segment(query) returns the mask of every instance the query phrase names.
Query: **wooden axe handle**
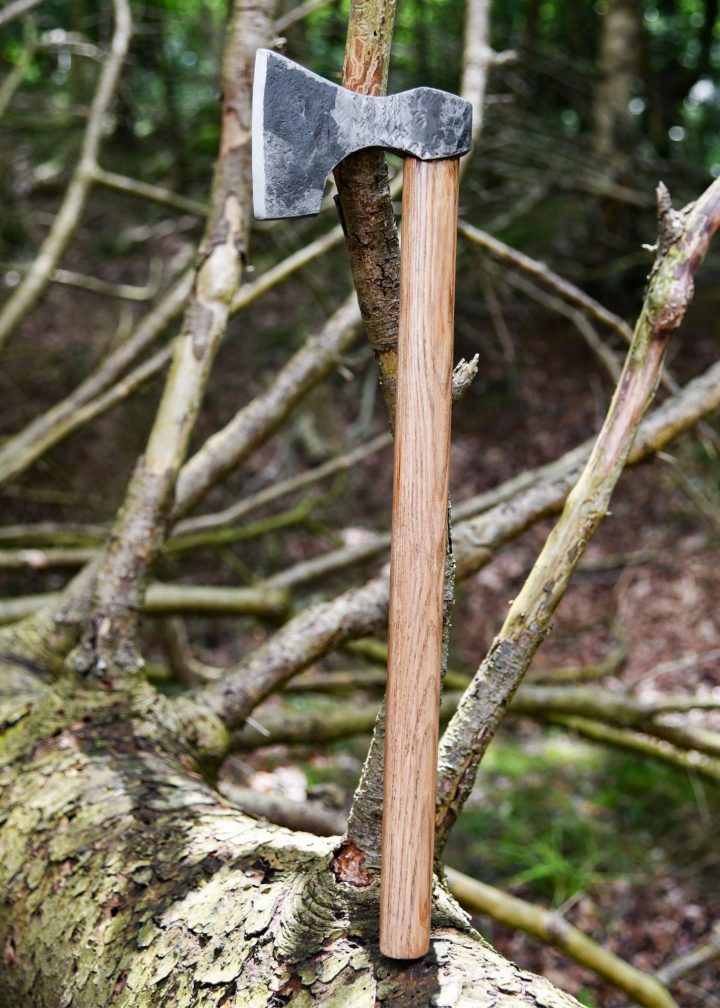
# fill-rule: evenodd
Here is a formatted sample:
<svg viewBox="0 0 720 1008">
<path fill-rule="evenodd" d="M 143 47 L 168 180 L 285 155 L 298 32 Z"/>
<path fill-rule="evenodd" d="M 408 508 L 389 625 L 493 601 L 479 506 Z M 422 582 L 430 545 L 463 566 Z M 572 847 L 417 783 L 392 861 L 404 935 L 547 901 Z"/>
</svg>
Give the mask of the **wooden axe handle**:
<svg viewBox="0 0 720 1008">
<path fill-rule="evenodd" d="M 401 247 L 400 305 L 390 583 L 389 638 L 381 876 L 380 950 L 385 956 L 401 959 L 421 958 L 429 949 L 437 767 L 437 754 L 450 438 L 456 239 L 458 196 L 458 160 L 421 161 L 410 157 L 405 159 Z"/>
</svg>

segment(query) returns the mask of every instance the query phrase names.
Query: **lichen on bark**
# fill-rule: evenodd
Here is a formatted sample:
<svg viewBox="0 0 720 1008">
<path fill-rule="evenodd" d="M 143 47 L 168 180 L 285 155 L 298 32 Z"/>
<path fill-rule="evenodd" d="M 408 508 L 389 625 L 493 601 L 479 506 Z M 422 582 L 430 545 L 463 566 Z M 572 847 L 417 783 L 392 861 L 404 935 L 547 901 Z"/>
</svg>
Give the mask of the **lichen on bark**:
<svg viewBox="0 0 720 1008">
<path fill-rule="evenodd" d="M 331 868 L 338 840 L 289 831 L 244 815 L 216 792 L 178 732 L 172 705 L 138 682 L 112 694 L 43 681 L 27 670 L 5 665 L 0 680 L 0 888 L 3 894 L 0 924 L 0 1008 L 98 1007 L 274 1008 L 278 1005 L 356 1006 L 430 1004 L 441 1006 L 542 1005 L 570 1008 L 574 1000 L 504 960 L 476 935 L 445 891 L 437 884 L 432 946 L 428 957 L 413 963 L 394 963 L 378 955 L 376 940 L 377 883 L 359 887 L 337 879 Z"/>
</svg>

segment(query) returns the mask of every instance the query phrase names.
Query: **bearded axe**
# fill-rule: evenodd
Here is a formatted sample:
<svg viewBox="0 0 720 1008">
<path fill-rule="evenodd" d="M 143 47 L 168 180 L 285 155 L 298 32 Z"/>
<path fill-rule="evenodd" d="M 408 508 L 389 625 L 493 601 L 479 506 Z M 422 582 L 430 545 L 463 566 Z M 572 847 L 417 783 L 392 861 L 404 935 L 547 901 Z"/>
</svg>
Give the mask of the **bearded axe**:
<svg viewBox="0 0 720 1008">
<path fill-rule="evenodd" d="M 423 956 L 429 949 L 432 880 L 449 459 L 458 176 L 458 159 L 471 148 L 471 104 L 453 95 L 425 87 L 385 97 L 360 95 L 330 82 L 268 50 L 257 51 L 253 101 L 253 183 L 255 216 L 264 220 L 318 214 L 326 180 L 335 166 L 348 155 L 363 148 L 379 147 L 405 155 L 401 235 L 400 305 L 390 581 L 389 640 L 381 875 L 380 951 L 389 957 L 406 960 Z"/>
</svg>

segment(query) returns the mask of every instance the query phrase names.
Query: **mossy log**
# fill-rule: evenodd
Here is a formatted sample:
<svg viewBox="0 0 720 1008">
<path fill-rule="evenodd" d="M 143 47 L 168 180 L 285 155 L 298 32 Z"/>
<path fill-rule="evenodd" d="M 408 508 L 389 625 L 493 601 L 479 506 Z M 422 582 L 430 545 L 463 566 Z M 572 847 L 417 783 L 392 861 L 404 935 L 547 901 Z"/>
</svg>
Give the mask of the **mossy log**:
<svg viewBox="0 0 720 1008">
<path fill-rule="evenodd" d="M 45 681 L 25 667 L 0 664 L 0 986 L 0 1008 L 140 1008 L 220 1006 L 231 1008 L 404 1005 L 570 1008 L 578 1003 L 545 981 L 506 961 L 480 938 L 443 887 L 436 882 L 431 953 L 422 960 L 405 963 L 386 960 L 377 952 L 377 879 L 364 867 L 362 852 L 339 839 L 292 832 L 241 813 L 211 786 L 208 766 L 201 767 L 193 757 L 172 705 L 143 684 L 109 694 Z M 223 727 L 210 720 L 193 728 L 204 733 L 203 749 L 214 732 L 218 753 L 227 745 Z"/>
</svg>

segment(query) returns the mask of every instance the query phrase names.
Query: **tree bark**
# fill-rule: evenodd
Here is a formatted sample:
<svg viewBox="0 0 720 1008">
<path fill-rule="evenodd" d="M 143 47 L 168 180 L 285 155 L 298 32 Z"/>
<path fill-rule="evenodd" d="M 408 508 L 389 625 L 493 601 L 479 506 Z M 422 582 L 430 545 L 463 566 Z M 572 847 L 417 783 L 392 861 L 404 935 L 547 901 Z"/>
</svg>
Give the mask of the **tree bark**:
<svg viewBox="0 0 720 1008">
<path fill-rule="evenodd" d="M 243 814 L 206 783 L 207 766 L 200 767 L 183 745 L 171 705 L 142 684 L 108 695 L 63 684 L 50 688 L 23 668 L 0 665 L 0 876 L 0 1008 L 100 1008 L 159 1008 L 310 1006 L 440 1005 L 455 1008 L 494 1005 L 572 1008 L 575 1000 L 503 959 L 476 934 L 444 888 L 436 881 L 431 952 L 423 960 L 395 964 L 379 956 L 376 939 L 378 881 L 351 846 L 274 826 Z M 225 746 L 225 731 L 210 718 L 203 727 L 205 749 L 213 733 L 219 751 Z"/>
</svg>

